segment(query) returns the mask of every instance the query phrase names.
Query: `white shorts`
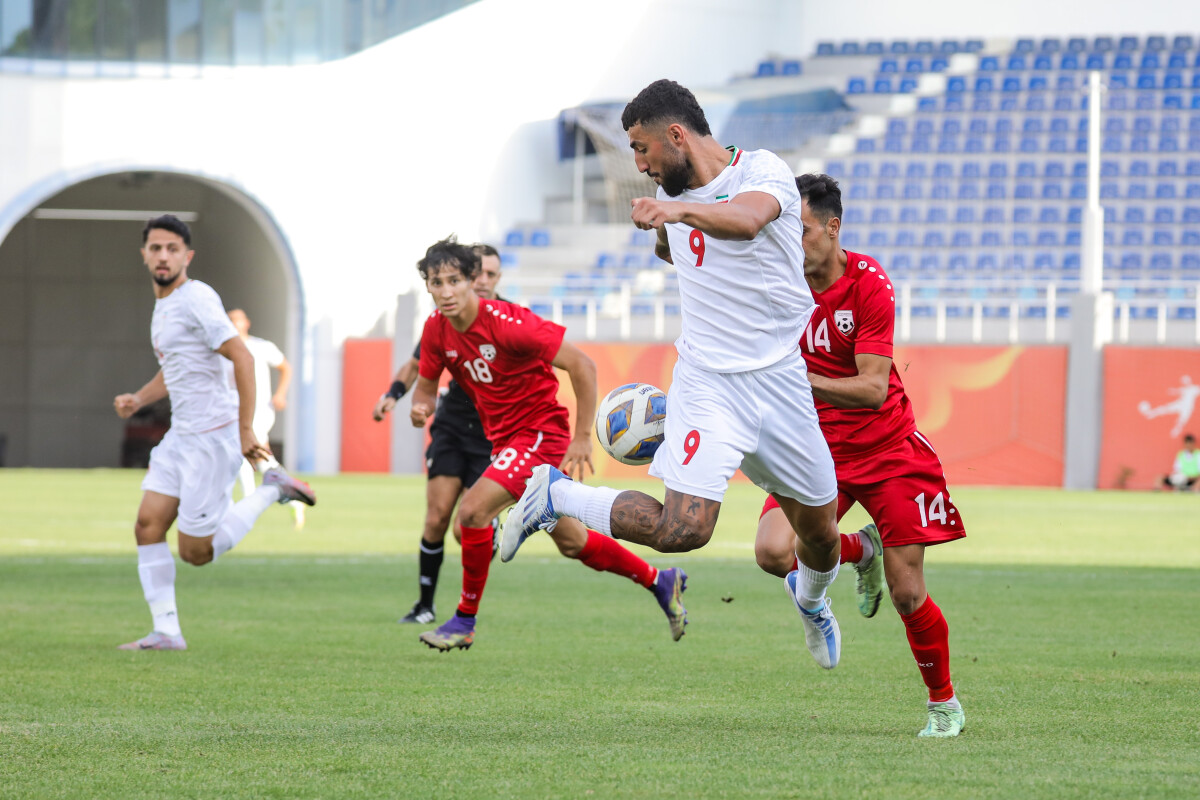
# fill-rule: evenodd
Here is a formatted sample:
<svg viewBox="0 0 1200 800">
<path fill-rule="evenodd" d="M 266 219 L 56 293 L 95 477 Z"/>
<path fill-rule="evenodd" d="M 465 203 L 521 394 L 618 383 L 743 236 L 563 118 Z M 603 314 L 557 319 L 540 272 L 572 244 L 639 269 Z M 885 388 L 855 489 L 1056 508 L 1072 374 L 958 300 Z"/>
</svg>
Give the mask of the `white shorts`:
<svg viewBox="0 0 1200 800">
<path fill-rule="evenodd" d="M 262 444 L 267 445 L 269 438 L 269 433 L 275 423 L 276 417 L 274 409 L 269 407 L 264 408 L 260 407 L 256 412 L 252 424 L 252 428 L 258 441 Z"/>
<path fill-rule="evenodd" d="M 698 368 L 678 358 L 668 396 L 664 441 L 656 453 L 649 474 L 662 479 L 669 490 L 720 502 L 737 468 L 763 490 L 789 497 L 809 506 L 823 506 L 838 497 L 834 463 L 820 429 L 803 356 L 798 349 L 791 355 L 767 368 L 739 373 L 715 373 Z"/>
<path fill-rule="evenodd" d="M 214 535 L 232 501 L 233 486 L 243 459 L 237 423 L 231 423 L 215 430 L 194 434 L 179 434 L 173 429 L 168 430 L 162 441 L 151 451 L 149 468 L 141 486 L 143 491 L 151 491 L 179 499 L 177 527 L 180 532 L 198 538 Z"/>
</svg>

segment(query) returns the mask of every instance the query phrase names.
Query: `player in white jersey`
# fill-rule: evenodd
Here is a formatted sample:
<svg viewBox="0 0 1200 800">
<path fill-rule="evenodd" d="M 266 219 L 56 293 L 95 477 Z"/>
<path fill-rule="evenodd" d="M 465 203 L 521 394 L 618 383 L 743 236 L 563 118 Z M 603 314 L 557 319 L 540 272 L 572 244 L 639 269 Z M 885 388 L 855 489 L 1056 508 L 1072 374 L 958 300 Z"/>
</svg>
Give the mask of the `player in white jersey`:
<svg viewBox="0 0 1200 800">
<path fill-rule="evenodd" d="M 155 627 L 149 635 L 119 647 L 130 650 L 182 650 L 187 648 L 181 632 L 175 597 L 175 564 L 165 537 L 170 527 L 178 519 L 178 547 L 181 560 L 199 566 L 210 562 L 239 543 L 270 503 L 300 500 L 312 506 L 316 497 L 309 486 L 276 467 L 265 474 L 263 486 L 236 504 L 231 503 L 233 485 L 242 459 L 261 460 L 272 456 L 268 446 L 257 439 L 252 426 L 255 398 L 252 357 L 226 315 L 219 296 L 209 285 L 188 278 L 187 269 L 194 255 L 189 227 L 171 214 L 150 219 L 143 232 L 142 256 L 152 279 L 156 299 L 151 328 L 152 342 L 161 370 L 136 393 L 117 395 L 113 404 L 120 418 L 128 418 L 143 406 L 170 396 L 173 422 L 161 443 L 152 450 L 135 527 L 139 576 Z M 232 362 L 236 387 L 229 386 L 225 362 Z"/>
<path fill-rule="evenodd" d="M 777 499 L 797 535 L 798 570 L 788 575 L 787 587 L 804 623 L 808 648 L 821 667 L 834 668 L 840 655 L 840 634 L 825 594 L 838 569 L 840 541 L 835 519 L 837 490 L 833 462 L 818 423 L 799 339 L 815 307 L 803 278 L 799 195 L 791 169 L 771 152 L 723 148 L 712 135 L 703 111 L 690 90 L 662 79 L 647 87 L 625 108 L 622 119 L 638 169 L 660 184 L 657 197 L 633 199 L 632 219 L 637 228 L 658 230 L 657 254 L 677 267 L 681 295 L 682 333 L 676 344 L 678 357 L 669 394 L 664 442 L 655 455 L 650 474 L 663 479 L 667 491 L 664 504 L 643 493 L 582 485 L 545 466 L 536 469 L 523 496 L 509 514 L 502 537 L 501 558 L 508 561 L 528 534 L 553 527 L 560 516 L 574 517 L 600 532 L 667 552 L 698 549 L 710 540 L 728 482 L 738 468 Z"/>
<path fill-rule="evenodd" d="M 269 433 L 276 421 L 276 411 L 283 410 L 287 404 L 287 391 L 290 384 L 292 372 L 290 364 L 278 346 L 271 341 L 250 335 L 251 321 L 243 309 L 235 308 L 228 311 L 228 316 L 254 361 L 254 379 L 256 398 L 253 427 L 256 438 L 264 444 L 269 444 Z M 244 497 L 250 495 L 255 489 L 255 471 L 264 472 L 280 465 L 274 457 L 253 463 L 244 459 L 237 477 Z M 293 501 L 288 504 L 292 511 L 295 529 L 302 529 L 305 523 L 304 503 Z M 273 393 L 270 374 L 271 368 L 279 372 L 279 382 Z M 232 378 L 232 363 L 228 371 Z"/>
</svg>

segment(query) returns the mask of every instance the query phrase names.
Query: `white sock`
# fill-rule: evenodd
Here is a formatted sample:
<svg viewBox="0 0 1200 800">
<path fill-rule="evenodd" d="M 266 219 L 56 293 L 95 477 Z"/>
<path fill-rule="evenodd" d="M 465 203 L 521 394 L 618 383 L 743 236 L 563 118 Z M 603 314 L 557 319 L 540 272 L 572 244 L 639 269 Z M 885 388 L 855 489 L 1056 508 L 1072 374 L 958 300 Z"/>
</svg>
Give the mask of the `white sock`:
<svg viewBox="0 0 1200 800">
<path fill-rule="evenodd" d="M 257 490 L 237 503 L 230 506 L 222 520 L 219 528 L 212 541 L 214 560 L 235 547 L 248 533 L 259 516 L 272 504 L 280 499 L 279 489 L 275 486 L 260 486 Z"/>
<path fill-rule="evenodd" d="M 863 551 L 863 557 L 856 563 L 860 566 L 868 566 L 874 556 L 874 545 L 870 537 L 863 535 L 860 531 L 855 534 L 859 539 L 862 545 Z"/>
<path fill-rule="evenodd" d="M 182 635 L 178 619 L 175 592 L 176 566 L 168 544 L 162 541 L 153 545 L 138 545 L 138 572 L 144 595 L 153 618 L 153 629 L 161 633 L 174 636 Z"/>
<path fill-rule="evenodd" d="M 279 467 L 280 465 L 278 461 L 272 456 L 256 462 L 254 468 L 258 473 L 263 473 L 270 469 Z M 246 462 L 248 465 L 249 461 Z"/>
<path fill-rule="evenodd" d="M 241 466 L 238 473 L 238 482 L 241 488 L 243 498 L 249 497 L 255 490 L 254 468 L 248 460 L 243 459 Z"/>
<path fill-rule="evenodd" d="M 832 570 L 828 572 L 817 572 L 800 562 L 797 586 L 797 596 L 802 608 L 808 611 L 817 611 L 822 608 L 827 589 L 833 582 L 837 574 L 839 565 L 835 564 Z"/>
<path fill-rule="evenodd" d="M 591 487 L 576 481 L 560 479 L 550 486 L 551 500 L 556 511 L 560 514 L 578 519 L 588 527 L 604 535 L 611 536 L 611 512 L 614 502 L 621 491 L 605 487 Z"/>
</svg>

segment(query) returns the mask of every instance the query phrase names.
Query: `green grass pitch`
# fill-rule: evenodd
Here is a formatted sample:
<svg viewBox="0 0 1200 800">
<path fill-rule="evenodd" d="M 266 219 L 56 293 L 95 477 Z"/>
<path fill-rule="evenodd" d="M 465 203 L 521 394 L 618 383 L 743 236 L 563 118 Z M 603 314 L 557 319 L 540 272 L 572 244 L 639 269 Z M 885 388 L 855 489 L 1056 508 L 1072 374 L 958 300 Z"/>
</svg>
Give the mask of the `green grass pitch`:
<svg viewBox="0 0 1200 800">
<path fill-rule="evenodd" d="M 761 494 L 746 483 L 731 488 L 713 543 L 694 555 L 642 553 L 657 565 L 683 565 L 689 573 L 689 633 L 676 644 L 649 592 L 557 556 L 546 537 L 533 538 L 511 564 L 494 563 L 473 649 L 440 654 L 418 644 L 419 629 L 394 623 L 415 599 L 416 544 L 424 508 L 422 479 L 348 475 L 313 479 L 321 500 L 303 533 L 292 533 L 286 508 L 270 508 L 241 546 L 213 566 L 178 565 L 178 596 L 188 652 L 119 653 L 114 646 L 147 633 L 149 618 L 136 576 L 132 523 L 139 496 L 140 472 L 0 470 L 0 797 L 531 798 L 1196 798 L 1200 786 L 1200 496 L 980 489 L 955 492 L 970 536 L 927 553 L 928 587 L 950 621 L 953 676 L 967 713 L 967 729 L 956 741 L 917 740 L 926 698 L 899 620 L 887 602 L 874 620 L 863 620 L 854 608 L 852 569 L 831 590 L 844 636 L 842 664 L 830 673 L 817 668 L 804 647 L 800 623 L 778 580 L 756 570 L 751 547 Z M 459 586 L 457 547 L 450 545 L 438 593 L 440 617 L 452 612 Z M 865 521 L 857 509 L 842 525 L 849 530 Z M 661 486 L 648 480 L 639 487 L 661 497 Z"/>
</svg>

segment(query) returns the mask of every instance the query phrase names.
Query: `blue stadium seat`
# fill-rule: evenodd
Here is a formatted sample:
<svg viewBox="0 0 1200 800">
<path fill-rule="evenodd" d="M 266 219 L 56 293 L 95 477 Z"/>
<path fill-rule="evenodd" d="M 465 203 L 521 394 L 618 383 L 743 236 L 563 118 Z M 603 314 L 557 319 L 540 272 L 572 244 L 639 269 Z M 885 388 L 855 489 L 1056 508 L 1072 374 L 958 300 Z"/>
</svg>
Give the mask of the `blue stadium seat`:
<svg viewBox="0 0 1200 800">
<path fill-rule="evenodd" d="M 1173 182 L 1164 181 L 1156 183 L 1154 196 L 1157 199 L 1163 200 L 1168 199 L 1174 199 L 1176 196 L 1176 184 Z"/>
<path fill-rule="evenodd" d="M 900 79 L 897 91 L 900 93 L 910 93 L 915 92 L 918 87 L 918 81 L 915 77 L 905 76 Z"/>
<path fill-rule="evenodd" d="M 1026 225 L 1032 223 L 1033 219 L 1033 211 L 1032 207 L 1023 205 L 1015 205 L 1012 210 L 1013 216 L 1013 223 L 1019 225 Z"/>
<path fill-rule="evenodd" d="M 866 92 L 866 79 L 859 77 L 851 77 L 848 81 L 846 90 L 848 94 L 862 94 Z"/>
<path fill-rule="evenodd" d="M 861 49 L 858 42 L 854 41 L 848 41 L 842 43 L 840 47 L 840 55 L 860 55 Z"/>
<path fill-rule="evenodd" d="M 926 224 L 945 224 L 949 218 L 945 207 L 936 205 L 932 205 L 926 211 L 925 220 Z"/>
<path fill-rule="evenodd" d="M 867 246 L 873 249 L 884 248 L 888 247 L 888 237 L 886 231 L 874 230 L 869 233 L 867 241 Z"/>
<path fill-rule="evenodd" d="M 896 54 L 905 54 L 909 52 L 909 42 L 903 40 L 892 41 L 889 47 L 889 52 Z"/>
<path fill-rule="evenodd" d="M 1090 71 L 1093 70 L 1105 70 L 1107 67 L 1107 60 L 1105 54 L 1096 52 L 1090 54 L 1086 57 L 1085 64 L 1085 69 Z"/>
<path fill-rule="evenodd" d="M 847 247 L 852 248 L 857 248 L 861 242 L 861 238 L 858 232 L 854 231 L 846 231 L 841 236 L 841 243 Z"/>
<path fill-rule="evenodd" d="M 896 189 L 895 184 L 888 182 L 881 182 L 876 185 L 875 195 L 875 199 L 880 200 L 892 200 L 896 198 Z"/>
<path fill-rule="evenodd" d="M 1151 239 L 1152 246 L 1161 247 L 1173 247 L 1175 243 L 1173 231 L 1169 229 L 1156 229 L 1152 232 Z"/>
<path fill-rule="evenodd" d="M 1070 229 L 1065 232 L 1063 244 L 1068 247 L 1077 247 L 1081 246 L 1081 232 L 1076 229 Z"/>
<path fill-rule="evenodd" d="M 775 76 L 777 72 L 776 63 L 772 60 L 765 60 L 758 63 L 755 76 L 761 78 Z"/>
<path fill-rule="evenodd" d="M 1003 179 L 1007 177 L 1008 171 L 1008 166 L 1006 162 L 1000 161 L 993 161 L 988 164 L 987 178 L 992 179 Z"/>
<path fill-rule="evenodd" d="M 1182 89 L 1184 85 L 1182 73 L 1175 71 L 1169 71 L 1164 74 L 1162 88 L 1166 90 L 1175 90 Z"/>
<path fill-rule="evenodd" d="M 975 112 L 991 112 L 993 108 L 992 96 L 984 94 L 982 95 L 972 95 L 971 111 Z"/>
<path fill-rule="evenodd" d="M 1072 53 L 1067 53 L 1060 58 L 1059 69 L 1066 71 L 1072 71 L 1077 70 L 1080 68 L 1078 55 Z M 1053 67 L 1048 67 L 1049 69 Z"/>
<path fill-rule="evenodd" d="M 956 207 L 954 220 L 956 224 L 974 224 L 976 219 L 975 207 L 968 205 L 961 205 Z"/>
<path fill-rule="evenodd" d="M 1178 152 L 1180 148 L 1178 138 L 1171 134 L 1162 134 L 1158 140 L 1158 152 Z"/>
<path fill-rule="evenodd" d="M 932 54 L 936 49 L 933 42 L 928 40 L 918 40 L 913 47 L 913 51 L 917 53 Z"/>
<path fill-rule="evenodd" d="M 961 76 L 950 76 L 947 80 L 947 85 L 946 89 L 947 93 L 966 92 L 966 79 Z"/>
<path fill-rule="evenodd" d="M 831 56 L 835 54 L 835 49 L 833 43 L 827 42 L 818 42 L 816 54 L 819 56 Z"/>
<path fill-rule="evenodd" d="M 1121 36 L 1118 42 L 1117 49 L 1121 51 L 1137 51 L 1139 48 L 1139 42 L 1138 37 L 1131 35 Z"/>
<path fill-rule="evenodd" d="M 1126 247 L 1140 247 L 1144 245 L 1145 241 L 1144 233 L 1141 229 L 1135 228 L 1123 231 L 1121 235 L 1121 246 Z"/>
<path fill-rule="evenodd" d="M 1054 224 L 1056 225 L 1061 223 L 1061 210 L 1059 206 L 1053 205 L 1041 207 L 1038 214 L 1038 224 Z"/>
<path fill-rule="evenodd" d="M 794 76 L 802 74 L 802 65 L 800 61 L 795 59 L 784 59 L 781 64 L 781 74 L 785 76 Z"/>
<path fill-rule="evenodd" d="M 1069 188 L 1068 197 L 1071 199 L 1086 199 L 1087 195 L 1087 186 L 1086 182 L 1080 181 L 1072 181 Z"/>
<path fill-rule="evenodd" d="M 1182 217 L 1182 221 L 1185 225 L 1200 224 L 1200 207 L 1194 206 L 1187 206 L 1183 208 Z"/>
<path fill-rule="evenodd" d="M 892 224 L 893 218 L 892 210 L 890 206 L 877 206 L 872 209 L 870 221 L 872 225 L 888 225 Z"/>
<path fill-rule="evenodd" d="M 1028 91 L 1035 92 L 1039 92 L 1047 90 L 1049 86 L 1047 78 L 1044 75 L 1036 74 L 1029 78 L 1028 85 Z M 1039 98 L 1039 105 L 1044 105 L 1044 101 Z M 1027 101 L 1027 108 L 1030 106 Z"/>
<path fill-rule="evenodd" d="M 952 198 L 952 184 L 940 182 L 937 182 L 931 185 L 930 194 L 930 198 L 938 200 L 944 200 Z"/>
<path fill-rule="evenodd" d="M 844 209 L 842 218 L 843 224 L 863 224 L 866 220 L 865 213 L 862 207 L 857 206 Z"/>
<path fill-rule="evenodd" d="M 1002 182 L 992 181 L 988 183 L 986 190 L 986 198 L 990 200 L 1001 200 L 1006 199 L 1007 195 L 1006 185 Z"/>
<path fill-rule="evenodd" d="M 958 200 L 963 201 L 970 201 L 979 199 L 980 194 L 979 189 L 979 185 L 973 181 L 962 181 L 959 185 L 956 195 Z"/>
<path fill-rule="evenodd" d="M 864 49 L 864 52 L 869 55 L 882 55 L 885 51 L 885 47 L 883 41 L 873 40 L 867 42 Z"/>
<path fill-rule="evenodd" d="M 504 243 L 505 247 L 519 247 L 524 245 L 524 233 L 520 230 L 511 230 L 506 233 Z"/>
<path fill-rule="evenodd" d="M 858 179 L 866 179 L 871 177 L 872 162 L 868 161 L 855 161 L 851 167 L 851 177 Z"/>
<path fill-rule="evenodd" d="M 1200 246 L 1200 231 L 1190 229 L 1186 229 L 1181 232 L 1180 245 L 1184 247 L 1196 247 Z"/>
<path fill-rule="evenodd" d="M 870 138 L 860 138 L 856 140 L 855 152 L 861 153 L 874 152 L 875 150 L 875 140 Z"/>
<path fill-rule="evenodd" d="M 918 208 L 910 205 L 901 206 L 899 221 L 902 225 L 914 225 L 920 223 L 920 212 Z"/>
<path fill-rule="evenodd" d="M 1190 50 L 1193 46 L 1193 37 L 1190 35 L 1176 35 L 1172 41 L 1172 50 L 1177 51 Z"/>
<path fill-rule="evenodd" d="M 1140 90 L 1150 90 L 1159 88 L 1158 86 L 1156 73 L 1150 72 L 1144 72 L 1138 74 L 1136 81 L 1136 88 Z"/>
<path fill-rule="evenodd" d="M 927 166 L 925 161 L 909 161 L 906 166 L 905 171 L 905 177 L 909 180 L 921 180 L 927 177 Z M 1200 168 L 1200 161 L 1196 161 L 1198 168 Z M 1197 174 L 1200 174 L 1199 170 Z"/>
<path fill-rule="evenodd" d="M 531 247 L 548 247 L 550 244 L 550 234 L 548 230 L 542 229 L 535 229 L 531 231 L 529 243 Z"/>
<path fill-rule="evenodd" d="M 1082 207 L 1078 206 L 1069 206 L 1067 209 L 1067 223 L 1070 225 L 1078 225 L 1082 223 L 1083 213 Z"/>
<path fill-rule="evenodd" d="M 1166 50 L 1167 46 L 1165 37 L 1161 35 L 1151 35 L 1147 37 L 1144 47 L 1147 51 L 1158 52 Z"/>
<path fill-rule="evenodd" d="M 968 39 L 963 44 L 963 52 L 974 53 L 981 52 L 986 45 L 982 39 Z"/>
<path fill-rule="evenodd" d="M 1017 178 L 1032 178 L 1037 176 L 1037 165 L 1035 162 L 1026 160 L 1017 162 L 1015 174 Z"/>
<path fill-rule="evenodd" d="M 850 185 L 849 194 L 849 198 L 853 200 L 868 200 L 868 187 L 862 183 L 854 183 Z"/>
<path fill-rule="evenodd" d="M 1149 162 L 1141 159 L 1130 160 L 1128 173 L 1130 177 L 1147 177 L 1150 173 Z"/>
<path fill-rule="evenodd" d="M 931 230 L 925 232 L 923 239 L 923 247 L 930 249 L 940 249 L 945 247 L 945 236 L 940 230 Z"/>
<path fill-rule="evenodd" d="M 988 224 L 1002 224 L 1004 221 L 1004 208 L 997 206 L 986 206 L 983 211 L 983 223 Z"/>
<path fill-rule="evenodd" d="M 981 75 L 976 77 L 974 84 L 974 91 L 977 93 L 981 93 L 992 92 L 994 89 L 994 83 L 992 78 L 987 75 Z"/>
<path fill-rule="evenodd" d="M 980 242 L 980 247 L 1001 247 L 1002 243 L 1001 236 L 999 232 L 991 230 L 986 230 L 981 233 Z"/>
<path fill-rule="evenodd" d="M 1060 246 L 1060 238 L 1057 230 L 1051 229 L 1049 230 L 1042 230 L 1037 233 L 1035 244 L 1039 247 L 1056 247 Z"/>
<path fill-rule="evenodd" d="M 1005 76 L 1002 82 L 1001 89 L 1004 92 L 1020 92 L 1022 88 L 1022 82 L 1019 75 L 1009 75 Z"/>
<path fill-rule="evenodd" d="M 844 162 L 840 161 L 830 161 L 826 163 L 825 169 L 825 173 L 831 177 L 839 179 L 844 179 L 847 173 Z"/>
<path fill-rule="evenodd" d="M 916 246 L 916 239 L 914 230 L 908 228 L 897 231 L 894 242 L 894 246 L 898 248 L 912 248 Z"/>
<path fill-rule="evenodd" d="M 1168 56 L 1167 65 L 1167 69 L 1185 69 L 1189 67 L 1187 54 L 1180 52 L 1173 52 Z"/>
<path fill-rule="evenodd" d="M 1018 182 L 1014 188 L 1013 195 L 1014 199 L 1032 199 L 1034 196 L 1034 188 L 1032 183 L 1028 182 Z"/>
<path fill-rule="evenodd" d="M 1110 90 L 1121 90 L 1130 88 L 1129 76 L 1124 72 L 1113 72 L 1109 77 L 1107 84 Z"/>
<path fill-rule="evenodd" d="M 1183 96 L 1179 94 L 1164 94 L 1162 105 L 1163 109 L 1182 110 L 1184 107 Z"/>
<path fill-rule="evenodd" d="M 873 85 L 872 92 L 876 94 L 885 94 L 892 93 L 893 89 L 892 83 L 889 78 L 880 76 L 874 80 Z"/>
<path fill-rule="evenodd" d="M 1185 198 L 1192 199 L 1200 198 L 1200 183 L 1192 182 L 1188 182 L 1185 187 Z"/>
<path fill-rule="evenodd" d="M 878 174 L 879 178 L 894 179 L 900 178 L 900 171 L 898 163 L 893 161 L 880 162 Z"/>
<path fill-rule="evenodd" d="M 912 261 L 911 256 L 905 253 L 898 253 L 892 257 L 888 271 L 890 273 L 898 273 L 907 271 L 912 268 Z"/>
<path fill-rule="evenodd" d="M 1092 49 L 1098 52 L 1106 52 L 1114 50 L 1114 42 L 1111 36 L 1098 36 L 1094 39 Z"/>
<path fill-rule="evenodd" d="M 978 69 L 984 72 L 992 72 L 999 71 L 1000 65 L 998 57 L 994 56 L 982 56 L 980 59 Z"/>
</svg>

